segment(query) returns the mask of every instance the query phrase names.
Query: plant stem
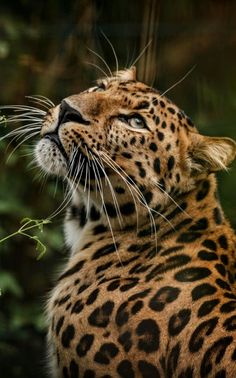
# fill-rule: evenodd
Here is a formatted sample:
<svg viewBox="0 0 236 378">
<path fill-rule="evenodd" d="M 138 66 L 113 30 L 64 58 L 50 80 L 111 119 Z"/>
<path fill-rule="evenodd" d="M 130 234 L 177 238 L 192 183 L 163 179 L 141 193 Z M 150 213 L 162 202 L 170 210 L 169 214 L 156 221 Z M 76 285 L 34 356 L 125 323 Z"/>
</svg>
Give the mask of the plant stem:
<svg viewBox="0 0 236 378">
<path fill-rule="evenodd" d="M 36 227 L 40 227 L 40 226 L 48 223 L 51 221 L 45 220 L 40 221 L 28 220 L 25 224 L 20 227 L 19 230 L 18 230 L 11 234 L 1 239 L 0 238 L 0 243 L 1 243 L 15 236 L 20 235 L 24 235 L 30 237 L 30 235 L 27 235 L 26 232 Z M 32 225 L 27 227 L 24 226 L 26 226 L 32 222 L 36 222 Z"/>
</svg>

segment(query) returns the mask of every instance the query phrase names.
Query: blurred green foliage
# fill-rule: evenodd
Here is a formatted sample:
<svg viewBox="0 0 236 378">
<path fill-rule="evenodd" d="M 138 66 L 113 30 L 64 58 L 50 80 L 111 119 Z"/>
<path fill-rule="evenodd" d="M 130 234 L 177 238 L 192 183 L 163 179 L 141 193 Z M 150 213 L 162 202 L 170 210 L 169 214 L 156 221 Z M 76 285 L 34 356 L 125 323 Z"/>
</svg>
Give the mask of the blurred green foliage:
<svg viewBox="0 0 236 378">
<path fill-rule="evenodd" d="M 138 75 L 140 79 L 146 78 L 149 83 L 162 90 L 166 90 L 183 77 L 190 68 L 196 65 L 194 71 L 181 83 L 173 88 L 168 94 L 192 119 L 202 133 L 217 136 L 223 135 L 235 138 L 236 82 L 235 70 L 236 64 L 236 26 L 235 21 L 236 3 L 211 0 L 200 2 L 181 0 L 177 2 L 148 0 L 144 2 L 126 1 L 113 2 L 106 0 L 52 0 L 36 2 L 28 0 L 0 0 L 0 68 L 1 78 L 0 105 L 11 104 L 26 104 L 26 95 L 39 94 L 49 97 L 56 103 L 66 96 L 80 91 L 91 85 L 101 73 L 87 62 L 106 68 L 96 55 L 91 54 L 89 48 L 102 55 L 111 68 L 115 70 L 115 60 L 111 48 L 101 33 L 101 29 L 114 45 L 121 68 L 129 65 L 152 38 L 152 43 L 138 63 Z M 0 245 L 0 362 L 1 378 L 30 377 L 36 378 L 46 376 L 45 361 L 45 326 L 43 311 L 46 294 L 53 285 L 54 272 L 67 255 L 63 242 L 62 222 L 63 213 L 50 224 L 45 226 L 42 240 L 47 246 L 48 252 L 38 261 L 34 240 L 18 235 Z M 0 239 L 19 229 L 21 219 L 27 217 L 38 219 L 46 218 L 58 207 L 63 195 L 63 189 L 61 184 L 55 189 L 56 182 L 52 179 L 42 180 L 38 178 L 38 168 L 32 168 L 34 140 L 29 140 L 9 157 L 17 144 L 17 140 L 10 142 L 3 139 L 0 143 Z M 225 211 L 235 228 L 236 216 L 234 189 L 236 169 L 219 175 L 220 194 Z M 0 127 L 0 138 L 8 131 L 3 123 Z"/>
</svg>

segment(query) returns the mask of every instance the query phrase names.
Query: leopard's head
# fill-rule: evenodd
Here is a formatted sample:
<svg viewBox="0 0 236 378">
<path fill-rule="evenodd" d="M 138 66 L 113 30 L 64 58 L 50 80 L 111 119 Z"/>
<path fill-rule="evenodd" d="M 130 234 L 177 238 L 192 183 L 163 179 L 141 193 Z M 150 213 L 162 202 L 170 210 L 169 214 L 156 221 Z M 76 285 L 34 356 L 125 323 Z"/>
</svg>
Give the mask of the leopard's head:
<svg viewBox="0 0 236 378">
<path fill-rule="evenodd" d="M 41 133 L 41 138 L 36 147 L 36 155 L 39 165 L 47 172 L 67 178 L 73 187 L 75 192 L 86 199 L 89 190 L 89 199 L 95 203 L 101 203 L 105 204 L 108 215 L 115 218 L 119 211 L 125 218 L 132 215 L 137 205 L 143 204 L 155 209 L 168 204 L 170 198 L 189 191 L 195 187 L 197 181 L 218 170 L 227 167 L 235 157 L 236 145 L 234 141 L 228 138 L 214 138 L 200 135 L 191 121 L 178 107 L 156 90 L 137 80 L 135 67 L 127 70 L 118 72 L 115 76 L 98 81 L 96 86 L 81 93 L 67 97 L 57 106 L 51 109 L 45 117 Z"/>
</svg>

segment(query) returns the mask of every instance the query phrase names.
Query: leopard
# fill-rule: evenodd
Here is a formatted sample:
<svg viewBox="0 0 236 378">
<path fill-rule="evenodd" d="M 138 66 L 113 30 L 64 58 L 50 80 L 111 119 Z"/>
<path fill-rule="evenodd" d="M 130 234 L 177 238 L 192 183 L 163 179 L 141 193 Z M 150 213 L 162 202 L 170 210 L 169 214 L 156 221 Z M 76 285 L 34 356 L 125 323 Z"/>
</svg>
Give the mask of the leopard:
<svg viewBox="0 0 236 378">
<path fill-rule="evenodd" d="M 196 378 L 200 377 L 229 378 L 236 377 L 236 333 L 235 234 L 221 207 L 217 188 L 216 171 L 227 169 L 236 156 L 236 142 L 230 138 L 201 135 L 190 118 L 162 92 L 138 80 L 135 66 L 115 73 L 97 81 L 96 85 L 80 93 L 66 97 L 57 105 L 50 108 L 44 118 L 35 150 L 36 161 L 44 171 L 67 182 L 69 189 L 61 205 L 66 211 L 64 227 L 65 243 L 68 254 L 68 259 L 49 296 L 46 313 L 48 324 L 48 371 L 51 377 L 76 378 L 107 378 L 111 377 L 132 378 Z"/>
</svg>

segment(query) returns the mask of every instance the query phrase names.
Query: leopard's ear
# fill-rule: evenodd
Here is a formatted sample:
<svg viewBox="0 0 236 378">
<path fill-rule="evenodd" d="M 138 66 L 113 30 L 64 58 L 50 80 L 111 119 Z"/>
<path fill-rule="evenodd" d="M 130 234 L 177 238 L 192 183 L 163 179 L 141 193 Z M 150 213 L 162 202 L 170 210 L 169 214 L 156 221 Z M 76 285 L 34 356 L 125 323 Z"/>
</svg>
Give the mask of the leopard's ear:
<svg viewBox="0 0 236 378">
<path fill-rule="evenodd" d="M 190 166 L 191 172 L 194 175 L 200 174 L 204 172 L 208 173 L 215 172 L 219 170 L 227 170 L 227 168 L 234 159 L 236 155 L 236 142 L 230 138 L 222 137 L 209 137 L 198 134 L 193 133 L 192 138 L 191 145 L 189 146 L 188 161 Z"/>
<path fill-rule="evenodd" d="M 118 78 L 123 81 L 124 81 L 136 80 L 136 68 L 137 67 L 133 66 L 128 69 L 118 71 L 115 75 Z"/>
</svg>

